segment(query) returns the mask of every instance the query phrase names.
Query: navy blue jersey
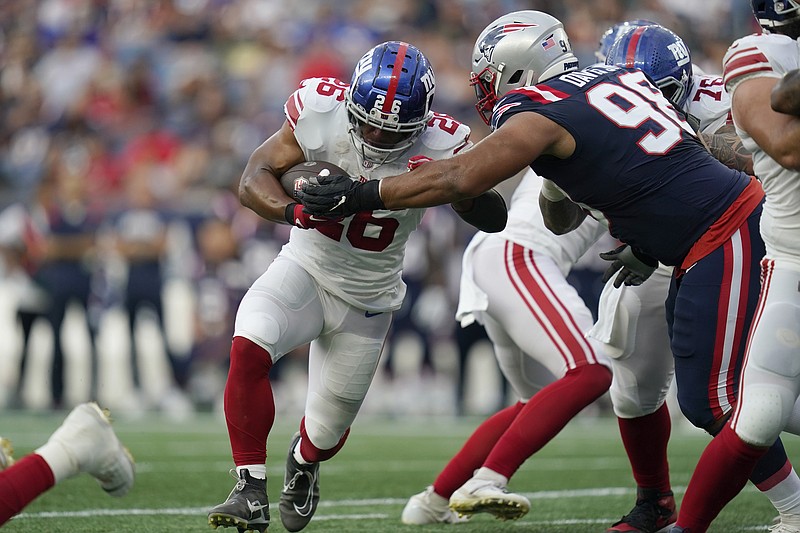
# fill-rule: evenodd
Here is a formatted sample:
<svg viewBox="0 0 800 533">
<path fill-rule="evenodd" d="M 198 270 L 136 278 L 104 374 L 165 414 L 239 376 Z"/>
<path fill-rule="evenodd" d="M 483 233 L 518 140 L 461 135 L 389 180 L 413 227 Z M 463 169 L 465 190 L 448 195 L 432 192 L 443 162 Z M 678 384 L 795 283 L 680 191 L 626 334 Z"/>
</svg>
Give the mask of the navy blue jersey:
<svg viewBox="0 0 800 533">
<path fill-rule="evenodd" d="M 726 167 L 707 152 L 685 120 L 639 70 L 601 65 L 566 74 L 537 85 L 509 92 L 496 106 L 492 122 L 494 130 L 517 112 L 535 112 L 554 121 L 571 133 L 576 143 L 575 153 L 566 160 L 542 155 L 530 164 L 532 169 L 557 184 L 574 201 L 602 212 L 608 221 L 611 234 L 620 240 L 645 252 L 667 265 L 679 265 L 689 249 L 740 195 L 751 180 L 746 174 Z"/>
</svg>

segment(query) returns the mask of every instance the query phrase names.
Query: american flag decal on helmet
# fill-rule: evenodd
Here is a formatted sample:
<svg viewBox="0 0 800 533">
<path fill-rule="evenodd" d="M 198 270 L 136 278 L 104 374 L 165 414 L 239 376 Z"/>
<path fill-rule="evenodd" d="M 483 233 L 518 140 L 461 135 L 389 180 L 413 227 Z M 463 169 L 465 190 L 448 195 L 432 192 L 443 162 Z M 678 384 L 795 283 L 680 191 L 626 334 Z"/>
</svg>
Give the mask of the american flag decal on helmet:
<svg viewBox="0 0 800 533">
<path fill-rule="evenodd" d="M 544 50 L 548 50 L 556 45 L 556 43 L 553 34 L 552 34 L 544 40 L 541 44 Z"/>
</svg>

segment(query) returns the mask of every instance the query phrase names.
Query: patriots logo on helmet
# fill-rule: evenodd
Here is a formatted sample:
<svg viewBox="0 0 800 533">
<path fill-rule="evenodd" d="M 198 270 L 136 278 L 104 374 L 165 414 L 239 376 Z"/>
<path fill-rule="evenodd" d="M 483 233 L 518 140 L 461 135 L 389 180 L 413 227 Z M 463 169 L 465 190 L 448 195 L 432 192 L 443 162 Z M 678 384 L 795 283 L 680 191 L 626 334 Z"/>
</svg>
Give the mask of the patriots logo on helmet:
<svg viewBox="0 0 800 533">
<path fill-rule="evenodd" d="M 511 33 L 533 27 L 537 27 L 539 24 L 529 23 L 512 23 L 499 26 L 491 30 L 481 41 L 478 46 L 479 50 L 483 55 L 487 61 L 491 62 L 491 58 L 494 48 L 502 38 Z"/>
</svg>

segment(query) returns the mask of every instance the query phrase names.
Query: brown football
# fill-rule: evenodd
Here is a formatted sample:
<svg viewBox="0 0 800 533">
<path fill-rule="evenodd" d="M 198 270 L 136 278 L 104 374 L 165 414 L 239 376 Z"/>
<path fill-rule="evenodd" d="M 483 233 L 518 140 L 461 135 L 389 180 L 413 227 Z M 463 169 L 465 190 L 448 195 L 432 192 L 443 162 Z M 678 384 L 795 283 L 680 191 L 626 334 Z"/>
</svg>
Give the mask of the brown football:
<svg viewBox="0 0 800 533">
<path fill-rule="evenodd" d="M 327 171 L 326 175 L 348 175 L 343 169 L 331 163 L 320 161 L 308 161 L 296 165 L 288 169 L 280 178 L 281 183 L 285 191 L 289 196 L 298 201 L 296 194 L 297 191 L 301 190 L 303 180 L 308 181 L 314 180 L 321 172 Z"/>
</svg>

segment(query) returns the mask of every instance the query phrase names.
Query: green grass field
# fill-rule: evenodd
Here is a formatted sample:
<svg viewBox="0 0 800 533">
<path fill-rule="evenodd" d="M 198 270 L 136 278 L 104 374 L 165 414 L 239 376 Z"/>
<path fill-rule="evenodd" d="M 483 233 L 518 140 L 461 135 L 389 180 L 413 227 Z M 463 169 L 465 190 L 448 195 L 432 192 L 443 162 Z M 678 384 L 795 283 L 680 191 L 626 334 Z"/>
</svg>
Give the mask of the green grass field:
<svg viewBox="0 0 800 533">
<path fill-rule="evenodd" d="M 485 514 L 464 525 L 415 527 L 401 525 L 399 515 L 408 497 L 424 488 L 479 422 L 476 418 L 395 420 L 359 419 L 344 450 L 321 468 L 322 500 L 317 514 L 306 530 L 310 533 L 337 532 L 441 531 L 456 527 L 459 533 L 492 532 L 601 532 L 629 509 L 635 498 L 629 471 L 613 418 L 579 417 L 554 441 L 523 465 L 509 487 L 530 497 L 533 511 L 516 522 L 500 522 Z M 117 419 L 114 426 L 137 460 L 137 483 L 129 495 L 121 499 L 108 498 L 90 477 L 84 475 L 64 482 L 38 499 L 4 527 L 7 532 L 211 532 L 206 520 L 207 508 L 224 500 L 234 483 L 227 470 L 232 467 L 224 421 L 217 416 L 201 415 L 190 421 L 179 423 L 153 416 L 141 420 Z M 766 499 L 749 486 L 721 515 L 710 530 L 715 532 L 764 531 L 775 514 Z M 64 415 L 4 412 L 0 432 L 13 440 L 18 458 L 40 445 L 60 422 Z M 707 439 L 702 433 L 681 426 L 674 428 L 670 452 L 673 485 L 679 499 Z M 270 438 L 270 457 L 268 461 L 269 491 L 273 521 L 270 532 L 284 532 L 277 513 L 286 449 L 293 429 L 287 422 L 277 424 Z M 791 457 L 800 451 L 800 440 L 790 436 L 785 441 Z"/>
</svg>

